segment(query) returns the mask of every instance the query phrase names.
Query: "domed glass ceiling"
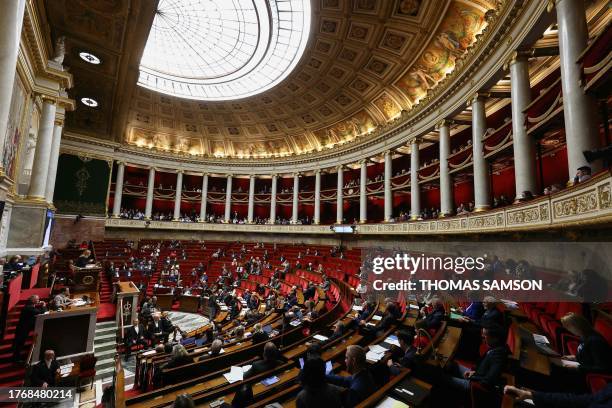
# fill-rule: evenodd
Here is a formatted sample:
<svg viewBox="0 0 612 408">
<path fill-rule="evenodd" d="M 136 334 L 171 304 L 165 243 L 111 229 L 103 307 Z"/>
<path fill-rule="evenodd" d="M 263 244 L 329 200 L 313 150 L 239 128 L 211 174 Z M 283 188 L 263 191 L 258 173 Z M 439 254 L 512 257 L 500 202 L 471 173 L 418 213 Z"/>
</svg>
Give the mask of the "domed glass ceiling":
<svg viewBox="0 0 612 408">
<path fill-rule="evenodd" d="M 255 95 L 273 87 L 284 79 L 298 63 L 308 41 L 311 17 L 310 0 L 160 0 L 158 8 L 140 64 L 139 85 L 163 93 L 179 97 L 202 100 L 231 100 Z"/>
</svg>

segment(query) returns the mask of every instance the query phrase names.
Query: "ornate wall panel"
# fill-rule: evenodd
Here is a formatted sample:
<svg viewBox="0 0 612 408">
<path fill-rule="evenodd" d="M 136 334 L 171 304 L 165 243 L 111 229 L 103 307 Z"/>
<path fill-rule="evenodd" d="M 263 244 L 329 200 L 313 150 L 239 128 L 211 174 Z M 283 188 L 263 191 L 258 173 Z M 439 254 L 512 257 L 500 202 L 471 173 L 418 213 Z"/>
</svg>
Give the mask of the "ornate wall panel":
<svg viewBox="0 0 612 408">
<path fill-rule="evenodd" d="M 110 162 L 103 160 L 63 153 L 59 156 L 58 171 L 54 197 L 54 204 L 57 208 L 59 213 L 89 215 L 106 215 L 106 200 L 107 192 L 110 181 Z"/>
</svg>

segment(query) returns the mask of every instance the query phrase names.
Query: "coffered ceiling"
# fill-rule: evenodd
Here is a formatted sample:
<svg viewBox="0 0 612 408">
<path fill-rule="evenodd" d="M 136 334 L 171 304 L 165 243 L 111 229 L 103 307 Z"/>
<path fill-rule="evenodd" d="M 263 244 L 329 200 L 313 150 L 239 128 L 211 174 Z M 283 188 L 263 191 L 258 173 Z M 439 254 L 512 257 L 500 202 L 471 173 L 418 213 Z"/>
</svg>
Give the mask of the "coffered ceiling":
<svg viewBox="0 0 612 408">
<path fill-rule="evenodd" d="M 91 97 L 99 101 L 97 109 L 81 105 L 67 117 L 67 129 L 81 134 L 148 148 L 212 157 L 273 157 L 312 154 L 363 138 L 380 126 L 397 118 L 403 110 L 409 110 L 454 69 L 456 63 L 477 40 L 479 34 L 486 26 L 485 13 L 495 8 L 494 0 L 313 0 L 311 33 L 307 48 L 300 62 L 288 78 L 272 89 L 250 98 L 220 102 L 195 101 L 168 96 L 136 86 L 138 66 L 154 15 L 157 2 L 140 0 L 38 0 L 50 27 L 52 38 L 66 35 L 67 54 L 64 64 L 69 67 L 75 78 L 74 98 Z M 91 65 L 77 57 L 80 51 L 90 52 L 101 59 L 101 65 Z"/>
</svg>

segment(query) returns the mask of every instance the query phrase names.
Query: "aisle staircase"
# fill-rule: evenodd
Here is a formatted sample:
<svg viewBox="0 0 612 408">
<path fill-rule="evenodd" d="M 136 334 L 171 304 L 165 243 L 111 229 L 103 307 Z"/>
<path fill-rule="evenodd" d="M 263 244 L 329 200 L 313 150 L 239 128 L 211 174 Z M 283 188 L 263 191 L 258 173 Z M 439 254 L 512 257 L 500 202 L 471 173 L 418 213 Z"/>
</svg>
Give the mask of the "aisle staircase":
<svg viewBox="0 0 612 408">
<path fill-rule="evenodd" d="M 117 332 L 117 326 L 115 321 L 109 321 L 105 322 L 97 322 L 94 340 L 94 354 L 97 358 L 96 367 L 96 375 L 95 379 L 105 383 L 112 380 L 115 365 L 114 360 L 117 348 L 116 336 Z M 133 373 L 133 363 L 129 364 L 123 363 L 125 375 L 126 385 L 133 383 L 134 374 Z"/>
<path fill-rule="evenodd" d="M 8 313 L 7 322 L 7 327 L 3 337 L 0 341 L 0 387 L 10 387 L 21 386 L 23 382 L 25 374 L 25 369 L 23 363 L 18 364 L 13 361 L 12 350 L 15 331 L 19 318 L 20 313 L 26 301 L 21 301 Z M 24 361 L 27 357 L 27 353 L 32 345 L 32 337 L 27 339 L 21 356 Z"/>
</svg>

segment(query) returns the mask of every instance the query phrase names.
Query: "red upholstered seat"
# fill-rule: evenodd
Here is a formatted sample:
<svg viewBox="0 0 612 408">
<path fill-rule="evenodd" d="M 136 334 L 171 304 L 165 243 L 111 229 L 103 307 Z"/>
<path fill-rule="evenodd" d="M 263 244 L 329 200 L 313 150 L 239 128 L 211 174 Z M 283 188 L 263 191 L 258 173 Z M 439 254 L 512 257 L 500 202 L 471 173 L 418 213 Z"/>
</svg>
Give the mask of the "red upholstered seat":
<svg viewBox="0 0 612 408">
<path fill-rule="evenodd" d="M 594 322 L 594 329 L 598 332 L 607 340 L 610 345 L 612 345 L 612 322 L 606 317 L 601 316 L 597 316 Z"/>
<path fill-rule="evenodd" d="M 93 388 L 94 381 L 96 373 L 95 366 L 97 362 L 97 358 L 92 354 L 83 357 L 80 362 L 79 369 L 79 374 L 76 380 L 76 386 L 78 390 L 83 380 L 91 380 L 91 387 Z"/>
<path fill-rule="evenodd" d="M 588 385 L 592 393 L 595 393 L 601 390 L 610 382 L 612 382 L 612 375 L 596 374 L 591 373 L 586 375 L 586 380 Z"/>
</svg>

